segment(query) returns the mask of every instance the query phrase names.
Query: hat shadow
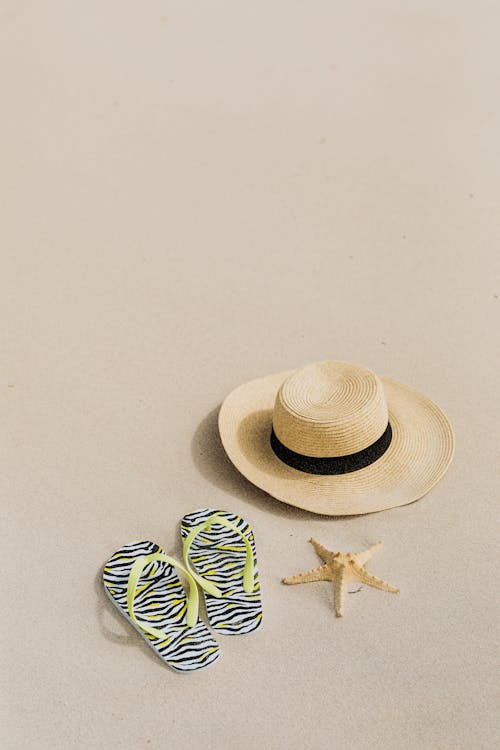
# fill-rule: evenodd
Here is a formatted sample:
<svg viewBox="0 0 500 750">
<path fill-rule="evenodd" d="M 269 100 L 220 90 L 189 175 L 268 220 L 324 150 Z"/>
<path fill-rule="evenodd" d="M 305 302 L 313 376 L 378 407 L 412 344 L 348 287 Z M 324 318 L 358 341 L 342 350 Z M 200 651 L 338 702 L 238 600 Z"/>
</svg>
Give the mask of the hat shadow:
<svg viewBox="0 0 500 750">
<path fill-rule="evenodd" d="M 245 501 L 261 509 L 281 517 L 302 519 L 319 517 L 332 520 L 338 517 L 314 513 L 287 504 L 274 498 L 254 485 L 241 474 L 232 464 L 225 451 L 219 434 L 218 423 L 219 405 L 208 414 L 200 423 L 195 431 L 191 444 L 191 449 L 193 461 L 197 469 L 214 487 Z"/>
</svg>

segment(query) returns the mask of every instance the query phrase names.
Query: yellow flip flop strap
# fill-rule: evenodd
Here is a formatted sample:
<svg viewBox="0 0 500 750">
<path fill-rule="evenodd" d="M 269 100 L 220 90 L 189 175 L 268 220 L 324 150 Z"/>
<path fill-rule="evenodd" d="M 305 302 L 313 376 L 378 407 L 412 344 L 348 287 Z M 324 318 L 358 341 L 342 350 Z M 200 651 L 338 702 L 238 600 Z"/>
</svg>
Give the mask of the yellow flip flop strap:
<svg viewBox="0 0 500 750">
<path fill-rule="evenodd" d="M 198 592 L 195 581 L 190 572 L 183 567 L 180 563 L 173 558 L 161 553 L 153 553 L 148 555 L 139 557 L 133 564 L 130 571 L 127 587 L 127 608 L 130 619 L 143 631 L 157 638 L 166 639 L 169 635 L 138 620 L 134 611 L 134 601 L 138 583 L 144 568 L 152 562 L 157 561 L 162 561 L 182 570 L 186 576 L 189 583 L 189 593 L 187 599 L 187 610 L 186 617 L 188 626 L 191 627 L 195 625 L 198 619 L 198 609 L 199 603 L 198 596 Z"/>
<path fill-rule="evenodd" d="M 222 597 L 222 592 L 212 583 L 208 581 L 194 571 L 189 561 L 189 553 L 192 543 L 197 535 L 201 532 L 206 531 L 210 531 L 213 524 L 219 524 L 224 526 L 235 532 L 241 537 L 244 542 L 246 550 L 246 556 L 245 565 L 243 571 L 243 588 L 246 593 L 251 593 L 254 588 L 254 572 L 253 551 L 249 539 L 233 524 L 222 516 L 215 514 L 205 521 L 192 529 L 183 542 L 183 557 L 185 565 L 193 577 L 203 589 L 212 595 L 218 598 Z"/>
</svg>

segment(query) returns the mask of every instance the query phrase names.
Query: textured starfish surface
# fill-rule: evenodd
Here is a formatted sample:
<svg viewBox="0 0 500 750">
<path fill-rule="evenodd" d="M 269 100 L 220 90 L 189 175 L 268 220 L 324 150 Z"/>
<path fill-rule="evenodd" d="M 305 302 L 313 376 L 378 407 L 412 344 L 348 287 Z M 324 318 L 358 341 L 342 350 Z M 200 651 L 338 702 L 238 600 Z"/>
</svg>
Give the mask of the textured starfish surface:
<svg viewBox="0 0 500 750">
<path fill-rule="evenodd" d="M 334 599 L 336 616 L 341 617 L 343 613 L 345 587 L 348 581 L 355 579 L 379 589 L 397 594 L 400 590 L 385 581 L 372 575 L 365 570 L 364 565 L 383 544 L 379 542 L 364 551 L 356 553 L 346 553 L 330 551 L 312 537 L 310 541 L 318 554 L 323 560 L 324 564 L 312 570 L 282 579 L 284 584 L 297 584 L 325 580 L 334 582 L 335 586 Z"/>
</svg>

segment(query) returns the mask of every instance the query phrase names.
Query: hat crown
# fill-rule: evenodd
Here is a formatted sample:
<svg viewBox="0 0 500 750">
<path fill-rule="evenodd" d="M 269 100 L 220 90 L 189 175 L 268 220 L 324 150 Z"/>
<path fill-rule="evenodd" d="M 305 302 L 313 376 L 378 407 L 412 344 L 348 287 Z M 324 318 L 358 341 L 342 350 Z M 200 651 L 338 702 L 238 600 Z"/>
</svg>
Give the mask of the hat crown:
<svg viewBox="0 0 500 750">
<path fill-rule="evenodd" d="M 293 373 L 282 385 L 277 394 L 273 416 L 273 429 L 280 442 L 289 449 L 306 456 L 317 457 L 334 457 L 345 456 L 363 450 L 378 440 L 387 428 L 388 420 L 388 408 L 382 384 L 376 374 L 366 368 L 351 363 L 334 361 L 325 361 L 311 364 Z"/>
</svg>

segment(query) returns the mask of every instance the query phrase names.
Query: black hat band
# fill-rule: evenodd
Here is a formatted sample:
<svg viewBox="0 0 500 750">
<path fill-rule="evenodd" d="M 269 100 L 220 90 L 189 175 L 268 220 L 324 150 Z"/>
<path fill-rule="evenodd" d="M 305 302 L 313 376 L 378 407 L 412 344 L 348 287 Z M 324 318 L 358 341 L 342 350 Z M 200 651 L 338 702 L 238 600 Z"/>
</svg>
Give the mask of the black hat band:
<svg viewBox="0 0 500 750">
<path fill-rule="evenodd" d="M 388 450 L 392 437 L 392 429 L 389 422 L 384 432 L 373 444 L 366 448 L 353 454 L 335 457 L 314 457 L 303 455 L 292 450 L 283 445 L 272 428 L 270 441 L 272 449 L 278 458 L 289 466 L 306 473 L 321 475 L 339 475 L 353 472 L 370 465 L 379 459 Z"/>
</svg>

